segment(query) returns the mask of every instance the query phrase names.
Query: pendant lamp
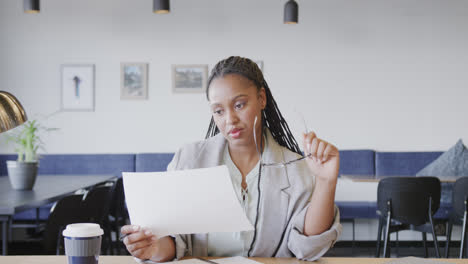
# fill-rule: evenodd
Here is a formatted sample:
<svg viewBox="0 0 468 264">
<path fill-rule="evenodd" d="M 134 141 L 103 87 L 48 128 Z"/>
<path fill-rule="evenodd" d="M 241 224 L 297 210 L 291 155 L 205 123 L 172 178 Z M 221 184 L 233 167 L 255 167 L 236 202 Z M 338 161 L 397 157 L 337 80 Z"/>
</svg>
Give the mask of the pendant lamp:
<svg viewBox="0 0 468 264">
<path fill-rule="evenodd" d="M 157 14 L 166 14 L 170 12 L 170 1 L 168 0 L 153 0 L 153 12 Z"/>
<path fill-rule="evenodd" d="M 297 24 L 298 22 L 298 5 L 294 0 L 290 0 L 285 4 L 284 9 L 284 24 Z"/>
<path fill-rule="evenodd" d="M 24 0 L 24 12 L 27 13 L 39 13 L 40 11 L 40 0 Z"/>
</svg>

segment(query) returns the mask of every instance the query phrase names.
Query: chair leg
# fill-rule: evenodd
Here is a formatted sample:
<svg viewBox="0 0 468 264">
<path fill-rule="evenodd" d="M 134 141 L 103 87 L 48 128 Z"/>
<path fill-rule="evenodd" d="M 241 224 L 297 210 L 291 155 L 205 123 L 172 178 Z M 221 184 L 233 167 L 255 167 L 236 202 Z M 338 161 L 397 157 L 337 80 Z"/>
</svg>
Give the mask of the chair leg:
<svg viewBox="0 0 468 264">
<path fill-rule="evenodd" d="M 116 239 L 115 243 L 116 255 L 121 255 L 121 252 L 120 248 L 121 248 L 119 239 L 120 235 L 120 234 L 117 222 L 117 217 L 116 220 L 113 222 L 111 222 L 111 228 L 115 233 Z"/>
<path fill-rule="evenodd" d="M 13 225 L 13 217 L 11 217 L 9 218 L 8 231 L 8 240 L 6 241 L 11 242 L 12 242 L 13 238 L 13 231 L 12 233 L 13 229 L 12 227 Z"/>
<path fill-rule="evenodd" d="M 114 247 L 112 238 L 111 229 L 108 227 L 106 228 L 108 233 L 107 233 L 109 245 L 110 247 L 110 253 L 111 255 L 115 255 Z"/>
<path fill-rule="evenodd" d="M 380 216 L 378 226 L 377 238 L 376 251 L 375 257 L 378 258 L 380 257 L 381 238 L 382 228 L 383 220 Z"/>
<path fill-rule="evenodd" d="M 446 237 L 445 254 L 445 258 L 448 258 L 449 256 L 450 245 L 452 229 L 452 225 L 453 225 L 451 221 L 449 219 L 446 224 Z"/>
<path fill-rule="evenodd" d="M 391 257 L 390 256 L 390 250 L 389 243 L 390 239 L 389 238 L 390 234 L 389 232 L 391 220 L 390 222 L 391 217 L 389 212 L 388 214 L 386 224 L 385 234 L 384 241 L 384 254 L 383 254 L 385 258 Z"/>
<path fill-rule="evenodd" d="M 396 235 L 396 256 L 399 257 L 399 233 L 397 230 Z"/>
<path fill-rule="evenodd" d="M 427 241 L 427 236 L 425 232 L 422 232 L 423 243 L 424 251 L 424 258 L 427 258 L 428 256 Z"/>
<path fill-rule="evenodd" d="M 352 253 L 354 256 L 355 240 L 355 221 L 356 220 L 352 219 L 352 240 L 353 238 L 352 243 Z"/>
<path fill-rule="evenodd" d="M 60 226 L 59 229 L 59 231 L 57 235 L 56 248 L 56 255 L 60 255 L 61 252 L 60 252 L 62 244 L 61 242 L 62 240 L 62 233 L 64 229 L 64 227 Z"/>
<path fill-rule="evenodd" d="M 433 239 L 434 244 L 437 258 L 440 258 L 440 253 L 438 244 L 437 237 L 435 233 L 435 231 L 432 217 L 430 215 L 429 219 L 431 224 L 431 228 Z"/>
<path fill-rule="evenodd" d="M 465 245 L 465 255 L 464 256 L 466 257 L 468 253 L 468 245 L 466 242 Z M 465 241 L 468 236 L 468 234 L 465 234 Z"/>
<path fill-rule="evenodd" d="M 466 239 L 468 238 L 468 234 L 465 234 L 465 247 L 464 251 L 465 249 L 464 253 L 465 252 L 463 256 L 464 259 L 467 255 L 468 253 L 468 243 L 466 243 Z"/>
<path fill-rule="evenodd" d="M 466 234 L 467 216 L 467 212 L 465 211 L 463 220 L 462 231 L 461 240 L 460 251 L 460 255 L 459 257 L 460 259 L 463 258 L 464 244 L 466 241 L 465 242 Z"/>
</svg>

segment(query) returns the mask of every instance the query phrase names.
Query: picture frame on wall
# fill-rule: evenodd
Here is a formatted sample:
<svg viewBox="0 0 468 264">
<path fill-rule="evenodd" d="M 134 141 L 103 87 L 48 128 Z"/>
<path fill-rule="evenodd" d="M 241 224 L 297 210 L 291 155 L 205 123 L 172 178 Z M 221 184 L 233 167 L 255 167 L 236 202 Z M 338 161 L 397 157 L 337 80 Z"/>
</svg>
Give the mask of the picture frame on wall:
<svg viewBox="0 0 468 264">
<path fill-rule="evenodd" d="M 120 72 L 121 80 L 121 85 L 120 89 L 121 93 L 121 100 L 144 100 L 148 98 L 148 63 L 121 63 L 121 68 Z"/>
<path fill-rule="evenodd" d="M 184 65 L 172 65 L 172 89 L 174 93 L 203 93 L 206 89 L 208 74 L 208 65 L 192 64 L 186 64 Z"/>
<path fill-rule="evenodd" d="M 94 97 L 95 95 L 95 64 L 61 64 L 61 109 L 64 111 L 94 111 L 95 103 Z"/>
</svg>

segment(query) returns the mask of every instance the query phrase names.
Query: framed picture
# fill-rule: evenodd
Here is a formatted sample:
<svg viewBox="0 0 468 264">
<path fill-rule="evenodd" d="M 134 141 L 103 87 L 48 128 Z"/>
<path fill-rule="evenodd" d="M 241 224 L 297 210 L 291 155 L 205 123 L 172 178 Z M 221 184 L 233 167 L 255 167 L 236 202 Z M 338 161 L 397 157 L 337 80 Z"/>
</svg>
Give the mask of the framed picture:
<svg viewBox="0 0 468 264">
<path fill-rule="evenodd" d="M 205 91 L 207 83 L 208 67 L 207 65 L 172 65 L 172 85 L 174 93 L 202 93 Z"/>
<path fill-rule="evenodd" d="M 94 64 L 63 64 L 61 67 L 61 109 L 67 111 L 94 111 L 94 104 L 95 68 Z"/>
<path fill-rule="evenodd" d="M 138 100 L 143 99 L 143 100 L 148 98 L 148 63 L 121 63 L 121 74 L 120 72 L 121 80 L 121 99 L 128 99 L 132 100 L 134 99 Z"/>
</svg>

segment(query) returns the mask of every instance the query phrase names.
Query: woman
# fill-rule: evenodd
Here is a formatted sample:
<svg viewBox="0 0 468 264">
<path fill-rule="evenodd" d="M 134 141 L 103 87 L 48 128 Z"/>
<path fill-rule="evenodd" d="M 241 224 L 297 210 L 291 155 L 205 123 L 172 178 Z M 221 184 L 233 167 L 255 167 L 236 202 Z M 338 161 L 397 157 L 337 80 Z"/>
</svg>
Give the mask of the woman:
<svg viewBox="0 0 468 264">
<path fill-rule="evenodd" d="M 228 167 L 234 188 L 248 218 L 255 227 L 255 231 L 182 235 L 157 239 L 149 231 L 130 225 L 122 227 L 121 233 L 129 235 L 123 240 L 127 249 L 136 258 L 158 262 L 167 261 L 187 255 L 200 256 L 230 256 L 235 255 L 269 257 L 295 257 L 306 260 L 315 260 L 322 256 L 334 243 L 341 232 L 338 209 L 334 205 L 334 198 L 339 166 L 339 152 L 335 146 L 319 138 L 312 132 L 303 135 L 303 144 L 306 160 L 298 161 L 302 156 L 298 145 L 281 114 L 261 71 L 256 64 L 247 58 L 237 57 L 230 57 L 219 62 L 211 72 L 206 93 L 212 113 L 211 123 L 205 140 L 188 145 L 177 151 L 167 170 L 175 170 L 211 167 L 224 164 Z"/>
</svg>

